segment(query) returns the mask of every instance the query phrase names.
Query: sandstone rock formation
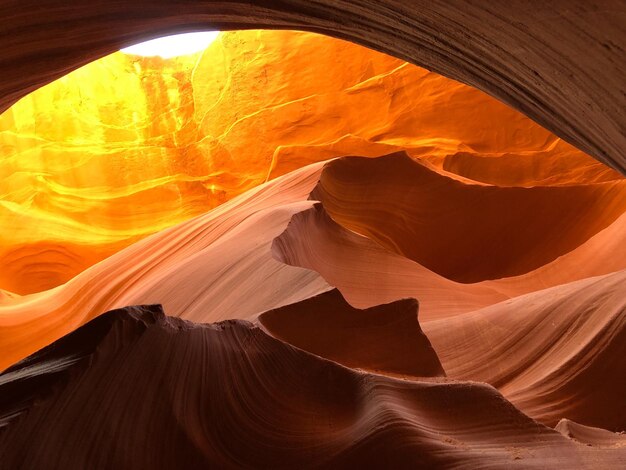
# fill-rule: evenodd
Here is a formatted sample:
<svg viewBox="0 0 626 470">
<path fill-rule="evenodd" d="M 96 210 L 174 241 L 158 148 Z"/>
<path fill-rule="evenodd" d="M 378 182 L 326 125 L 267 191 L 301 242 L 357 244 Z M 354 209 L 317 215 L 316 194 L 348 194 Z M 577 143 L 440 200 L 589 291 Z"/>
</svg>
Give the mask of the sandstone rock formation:
<svg viewBox="0 0 626 470">
<path fill-rule="evenodd" d="M 24 295 L 58 286 L 85 269 L 146 236 L 203 213 L 264 182 L 314 162 L 345 155 L 380 156 L 400 149 L 441 169 L 496 185 L 525 186 L 582 182 L 608 182 L 621 176 L 553 135 L 528 118 L 472 88 L 381 53 L 321 35 L 288 31 L 242 31 L 222 33 L 204 52 L 169 59 L 133 56 L 118 52 L 86 66 L 29 95 L 0 116 L 0 146 L 3 160 L 0 169 L 0 264 L 0 288 Z M 497 170 L 506 164 L 507 172 Z"/>
<path fill-rule="evenodd" d="M 97 2 L 65 8 L 60 0 L 43 0 L 34 7 L 27 2 L 1 2 L 2 30 L 0 102 L 7 109 L 0 122 L 0 469 L 137 468 L 625 468 L 626 460 L 626 186 L 623 176 L 583 151 L 623 172 L 623 6 L 619 2 L 489 3 L 445 2 L 247 2 L 186 2 Z M 255 30 L 223 33 L 205 52 L 169 60 L 112 54 L 24 97 L 27 92 L 130 41 L 160 32 L 196 29 L 213 20 L 226 27 L 241 25 L 297 26 L 353 40 L 431 68 L 487 91 L 553 130 L 554 135 L 529 118 L 473 88 L 355 44 L 306 32 Z"/>
<path fill-rule="evenodd" d="M 259 323 L 272 335 L 302 349 L 352 368 L 372 371 L 389 375 L 405 375 L 419 377 L 444 376 L 444 371 L 429 341 L 421 330 L 417 321 L 418 305 L 416 299 L 404 299 L 388 304 L 360 310 L 349 305 L 336 289 L 299 302 L 268 311 L 259 316 Z"/>
<path fill-rule="evenodd" d="M 225 468 L 296 468 L 373 466 L 403 468 L 495 467 L 526 468 L 565 465 L 571 468 L 586 466 L 619 466 L 626 460 L 626 451 L 618 437 L 601 436 L 602 446 L 586 446 L 526 417 L 489 385 L 454 381 L 407 381 L 355 371 L 288 345 L 245 321 L 227 321 L 210 325 L 200 325 L 165 316 L 158 306 L 129 308 L 108 312 L 0 375 L 0 434 L 1 468 L 140 468 L 205 468 L 210 465 Z M 18 407 L 8 397 L 22 399 Z"/>
<path fill-rule="evenodd" d="M 616 169 L 626 172 L 623 151 L 626 141 L 623 125 L 626 112 L 623 107 L 625 64 L 623 57 L 626 41 L 623 25 L 626 20 L 626 10 L 621 0 L 559 0 L 552 2 L 518 0 L 468 3 L 463 1 L 435 2 L 428 0 L 319 0 L 313 4 L 306 0 L 231 2 L 214 2 L 210 0 L 140 0 L 128 3 L 99 0 L 80 5 L 66 0 L 4 0 L 0 5 L 0 15 L 5 21 L 1 31 L 3 48 L 0 64 L 3 79 L 0 85 L 1 109 L 8 107 L 24 95 L 78 67 L 133 43 L 167 34 L 208 29 L 227 30 L 257 28 L 310 30 L 349 40 L 403 59 L 482 90 L 519 110 L 574 145 Z"/>
</svg>

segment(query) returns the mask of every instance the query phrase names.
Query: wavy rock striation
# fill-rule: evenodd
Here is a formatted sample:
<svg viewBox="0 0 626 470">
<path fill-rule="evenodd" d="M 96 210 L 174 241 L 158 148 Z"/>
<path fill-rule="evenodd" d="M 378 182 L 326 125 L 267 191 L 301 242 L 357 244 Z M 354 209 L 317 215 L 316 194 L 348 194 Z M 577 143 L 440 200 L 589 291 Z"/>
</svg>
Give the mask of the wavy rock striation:
<svg viewBox="0 0 626 470">
<path fill-rule="evenodd" d="M 3 49 L 0 55 L 0 69 L 3 79 L 0 85 L 1 109 L 5 109 L 24 95 L 78 67 L 132 43 L 166 34 L 201 29 L 247 29 L 252 27 L 309 30 L 347 39 L 417 64 L 480 89 L 519 110 L 579 148 L 618 170 L 625 172 L 624 150 L 626 146 L 624 94 L 626 34 L 623 27 L 626 11 L 621 0 L 589 1 L 526 2 L 521 0 L 482 3 L 393 0 L 356 2 L 349 0 L 321 0 L 314 3 L 304 0 L 235 2 L 144 0 L 129 3 L 96 1 L 81 5 L 65 0 L 5 0 L 0 7 L 0 13 L 5 25 L 0 32 Z"/>
<path fill-rule="evenodd" d="M 598 276 L 626 269 L 626 213 L 622 214 L 616 221 L 570 252 L 539 268 L 524 275 L 469 284 L 458 283 L 445 278 L 417 263 L 387 249 L 370 239 L 344 228 L 332 220 L 321 204 L 317 203 L 311 208 L 295 214 L 291 219 L 285 231 L 273 240 L 272 251 L 278 261 L 294 266 L 299 266 L 316 271 L 330 284 L 339 288 L 348 301 L 356 307 L 364 308 L 406 297 L 420 298 L 420 314 L 422 319 L 427 321 L 469 312 L 510 298 L 591 277 Z"/>
<path fill-rule="evenodd" d="M 112 89 L 102 65 L 90 64 L 105 80 L 81 80 L 85 96 L 107 96 L 108 103 L 93 106 L 69 91 L 70 78 L 24 100 L 0 117 L 0 150 L 6 158 L 0 176 L 0 370 L 0 468 L 306 468 L 369 467 L 400 468 L 625 468 L 626 324 L 626 186 L 619 174 L 591 161 L 582 151 L 626 174 L 625 8 L 622 1 L 490 2 L 302 0 L 235 2 L 140 0 L 134 2 L 42 0 L 0 2 L 0 109 L 4 110 L 40 86 L 132 42 L 167 33 L 210 28 L 297 28 L 342 38 L 392 54 L 393 58 L 310 33 L 250 32 L 222 34 L 221 55 L 200 54 L 177 70 L 158 60 L 111 56 L 106 64 L 126 67 L 126 81 Z M 402 62 L 406 60 L 472 85 L 524 113 L 557 135 L 472 89 Z M 69 109 L 93 112 L 94 120 L 56 114 L 50 97 L 63 99 Z M 246 100 L 239 86 L 245 77 L 252 79 Z M 328 73 L 336 61 L 350 65 L 341 73 Z M 154 74 L 157 84 L 141 81 Z"/>
<path fill-rule="evenodd" d="M 171 58 L 141 57 L 118 52 L 94 62 L 26 96 L 0 116 L 0 264 L 0 288 L 26 295 L 60 285 L 90 266 L 149 235 L 199 215 L 260 184 L 311 163 L 345 155 L 378 156 L 400 150 L 439 168 L 480 180 L 506 180 L 498 184 L 532 185 L 541 182 L 592 182 L 619 179 L 620 175 L 553 135 L 528 118 L 475 89 L 384 54 L 326 36 L 294 31 L 224 31 L 204 52 Z M 506 165 L 508 179 L 502 177 L 501 165 Z"/>
<path fill-rule="evenodd" d="M 387 374 L 429 377 L 446 375 L 430 343 L 418 324 L 418 302 L 414 299 L 406 299 L 362 310 L 350 306 L 337 289 L 330 291 L 297 303 L 271 310 L 260 315 L 258 321 L 272 336 L 312 353 L 349 367 Z"/>
<path fill-rule="evenodd" d="M 455 180 L 412 160 L 405 154 L 399 153 L 366 162 L 358 158 L 338 159 L 327 165 L 319 184 L 311 194 L 312 199 L 321 201 L 331 217 L 345 227 L 369 237 L 397 253 L 414 260 L 449 279 L 467 283 L 520 275 L 538 268 L 571 251 L 608 226 L 626 211 L 626 182 L 622 180 L 593 184 L 521 187 L 502 187 Z M 582 219 L 584 224 L 574 223 Z"/>
<path fill-rule="evenodd" d="M 207 326 L 165 316 L 158 305 L 121 309 L 103 315 L 0 375 L 0 389 L 28 390 L 31 402 L 19 407 L 29 411 L 18 415 L 0 430 L 1 467 L 60 468 L 206 468 L 207 464 L 226 468 L 291 467 L 309 468 L 366 465 L 420 468 L 500 466 L 530 468 L 560 464 L 571 468 L 587 465 L 617 466 L 626 462 L 625 448 L 598 449 L 580 444 L 524 416 L 488 385 L 465 382 L 422 382 L 406 381 L 350 370 L 272 338 L 257 327 L 242 321 L 228 321 Z M 11 399 L 0 402 L 0 416 L 15 412 Z M 33 380 L 39 385 L 33 394 Z"/>
<path fill-rule="evenodd" d="M 457 317 L 423 323 L 423 328 L 436 350 L 448 375 L 454 378 L 487 382 L 495 386 L 520 409 L 532 417 L 552 426 L 565 417 L 587 425 L 617 431 L 626 431 L 626 378 L 621 372 L 626 366 L 626 269 L 612 274 L 582 280 L 529 294 Z"/>
<path fill-rule="evenodd" d="M 307 269 L 285 265 L 272 257 L 271 246 L 273 239 L 283 231 L 294 214 L 311 207 L 312 202 L 306 200 L 319 178 L 323 164 L 314 164 L 262 185 L 203 215 L 153 235 L 119 252 L 55 289 L 27 296 L 4 299 L 0 307 L 0 370 L 64 335 L 105 311 L 131 304 L 163 304 L 171 313 L 194 321 L 211 322 L 234 318 L 247 319 L 260 312 L 298 301 L 331 289 L 321 276 Z"/>
<path fill-rule="evenodd" d="M 373 158 L 350 157 L 312 164 L 259 186 L 201 216 L 148 237 L 97 264 L 58 288 L 28 296 L 3 295 L 0 306 L 0 366 L 7 369 L 0 379 L 0 466 L 61 467 L 129 468 L 301 466 L 488 467 L 544 468 L 550 466 L 621 468 L 626 462 L 620 431 L 624 430 L 623 375 L 625 307 L 623 180 L 530 187 L 497 186 L 451 174 L 427 161 L 417 163 L 404 154 Z M 554 217 L 559 217 L 564 239 L 533 236 L 541 265 L 516 276 L 461 284 L 405 256 L 396 246 L 385 246 L 381 233 L 420 254 L 437 247 L 426 243 L 448 235 L 432 204 L 443 204 L 456 202 L 476 216 L 508 217 L 499 235 L 521 243 L 526 226 L 556 234 Z M 161 303 L 178 318 L 165 317 L 158 307 L 128 308 L 100 316 L 103 311 L 137 303 Z M 495 234 L 472 226 L 467 218 L 462 234 L 475 242 Z M 586 213 L 592 228 L 576 223 L 575 202 Z M 473 259 L 485 271 L 495 267 L 475 254 Z M 510 253 L 509 261 L 523 260 L 527 252 Z M 369 227 L 364 236 L 351 230 L 356 225 Z M 532 213 L 545 207 L 551 218 Z M 396 223 L 393 214 L 411 215 Z M 366 175 L 378 174 L 379 187 Z M 420 323 L 417 319 L 417 301 L 421 302 Z M 507 206 L 492 202 L 501 196 Z"/>
<path fill-rule="evenodd" d="M 354 307 L 365 308 L 409 297 L 420 299 L 420 317 L 424 319 L 438 318 L 472 311 L 508 299 L 508 295 L 502 293 L 496 283 L 461 284 L 448 279 L 411 260 L 389 250 L 368 238 L 346 229 L 334 221 L 324 209 L 322 204 L 317 203 L 314 207 L 295 214 L 291 219 L 285 231 L 273 240 L 272 251 L 276 259 L 286 264 L 307 268 L 319 273 L 331 285 L 336 286 Z"/>
</svg>

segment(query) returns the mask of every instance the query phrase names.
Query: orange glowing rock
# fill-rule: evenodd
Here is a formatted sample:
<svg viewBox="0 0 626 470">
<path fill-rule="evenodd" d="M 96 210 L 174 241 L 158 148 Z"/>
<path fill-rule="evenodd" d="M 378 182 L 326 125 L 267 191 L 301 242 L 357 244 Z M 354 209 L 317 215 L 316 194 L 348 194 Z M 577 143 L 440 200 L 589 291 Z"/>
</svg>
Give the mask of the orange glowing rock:
<svg viewBox="0 0 626 470">
<path fill-rule="evenodd" d="M 146 236 L 200 214 L 265 181 L 316 161 L 343 155 L 380 156 L 400 149 L 436 168 L 490 184 L 531 186 L 537 183 L 566 184 L 575 181 L 606 181 L 620 178 L 616 173 L 565 143 L 524 116 L 476 90 L 381 53 L 329 37 L 293 31 L 242 31 L 223 33 L 204 52 L 168 59 L 132 56 L 120 52 L 98 60 L 29 95 L 0 116 L 0 265 L 0 289 L 19 294 L 41 291 L 62 284 L 95 263 Z M 501 172 L 491 163 L 508 160 L 511 172 Z"/>
</svg>

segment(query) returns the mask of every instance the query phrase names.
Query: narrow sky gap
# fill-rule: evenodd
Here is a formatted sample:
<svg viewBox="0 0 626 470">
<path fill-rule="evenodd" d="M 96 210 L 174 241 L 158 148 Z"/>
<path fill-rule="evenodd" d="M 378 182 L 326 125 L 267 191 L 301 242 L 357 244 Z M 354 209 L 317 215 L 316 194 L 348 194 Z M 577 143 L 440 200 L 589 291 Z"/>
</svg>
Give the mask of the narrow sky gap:
<svg viewBox="0 0 626 470">
<path fill-rule="evenodd" d="M 178 56 L 193 54 L 206 48 L 217 38 L 219 31 L 205 31 L 165 36 L 140 43 L 121 49 L 124 53 L 142 56 L 159 56 L 163 58 L 170 58 Z"/>
</svg>

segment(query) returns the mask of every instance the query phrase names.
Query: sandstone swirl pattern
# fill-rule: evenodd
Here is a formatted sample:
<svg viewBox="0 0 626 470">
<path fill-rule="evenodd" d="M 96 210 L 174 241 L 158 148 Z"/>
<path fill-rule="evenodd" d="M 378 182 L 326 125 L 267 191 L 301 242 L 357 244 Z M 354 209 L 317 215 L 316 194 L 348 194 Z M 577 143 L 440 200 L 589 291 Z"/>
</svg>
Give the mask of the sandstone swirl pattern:
<svg viewBox="0 0 626 470">
<path fill-rule="evenodd" d="M 78 5 L 68 0 L 4 0 L 0 6 L 0 16 L 6 20 L 0 33 L 4 47 L 0 57 L 0 69 L 3 79 L 0 85 L 0 109 L 5 109 L 24 95 L 80 66 L 135 42 L 177 32 L 202 29 L 230 30 L 256 28 L 308 30 L 346 39 L 409 61 L 482 90 L 522 112 L 554 133 L 617 170 L 626 172 L 624 123 L 626 110 L 623 105 L 626 63 L 623 59 L 626 41 L 623 27 L 626 13 L 622 0 L 559 0 L 552 2 L 517 0 L 482 2 L 414 0 L 290 0 L 281 1 L 217 2 L 207 0 L 138 0 L 134 2 L 95 1 Z"/>
<path fill-rule="evenodd" d="M 28 399 L 38 403 L 0 431 L 1 468 L 60 468 L 204 468 L 208 465 L 224 468 L 304 468 L 366 466 L 408 468 L 507 466 L 511 468 L 543 468 L 547 465 L 621 465 L 626 457 L 626 448 L 585 446 L 523 415 L 489 385 L 454 381 L 406 381 L 354 371 L 276 340 L 246 321 L 228 321 L 204 326 L 165 316 L 159 306 L 133 307 L 106 313 L 4 374 L 0 383 L 3 398 L 9 393 L 17 395 L 37 380 L 39 391 Z M 0 401 L 0 419 L 16 411 Z"/>
<path fill-rule="evenodd" d="M 510 108 L 479 91 L 393 57 L 326 36 L 292 31 L 224 31 L 204 52 L 172 58 L 140 57 L 118 52 L 94 62 L 26 96 L 0 116 L 0 265 L 0 289 L 23 295 L 56 287 L 90 266 L 149 235 L 199 215 L 264 182 L 314 162 L 345 155 L 378 156 L 401 150 L 447 171 L 501 185 L 527 186 L 554 183 L 555 178 L 605 183 L 621 176 Z M 493 159 L 507 166 L 507 181 Z"/>
<path fill-rule="evenodd" d="M 0 74 L 0 232 L 0 469 L 275 468 L 626 468 L 626 188 L 624 159 L 626 11 L 620 1 L 485 2 L 306 0 L 236 2 L 7 0 L 0 3 Z M 224 32 L 205 52 L 169 61 L 116 54 L 91 62 L 134 40 L 204 27 L 297 27 L 311 32 L 259 31 Z M 321 32 L 390 53 L 393 57 L 312 32 Z M 476 89 L 412 65 L 421 64 Z"/>
<path fill-rule="evenodd" d="M 565 462 L 570 468 L 618 468 L 626 463 L 624 381 L 625 354 L 626 314 L 623 213 L 624 188 L 620 180 L 527 188 L 506 203 L 514 214 L 551 189 L 572 195 L 546 199 L 577 246 L 564 249 L 562 239 L 536 241 L 543 265 L 513 276 L 464 283 L 449 278 L 415 261 L 434 246 L 427 243 L 414 244 L 414 260 L 380 239 L 406 241 L 405 232 L 425 229 L 421 218 L 407 216 L 401 230 L 389 221 L 399 200 L 411 215 L 428 209 L 433 200 L 415 197 L 416 187 L 404 184 L 402 176 L 418 174 L 431 193 L 477 192 L 487 211 L 489 191 L 515 192 L 518 188 L 475 182 L 397 153 L 378 158 L 348 157 L 312 164 L 250 190 L 206 214 L 146 238 L 89 269 L 57 289 L 24 297 L 6 297 L 1 304 L 3 373 L 0 377 L 0 445 L 7 465 L 25 461 L 34 468 L 119 468 L 217 465 L 223 467 L 328 467 L 364 465 L 430 468 L 457 466 L 463 468 L 498 467 L 543 468 Z M 585 203 L 594 230 L 576 231 L 577 212 L 566 210 L 574 199 Z M 160 307 L 132 307 L 101 314 L 119 306 L 160 302 L 173 317 L 165 317 Z M 473 257 L 481 272 L 494 269 L 490 258 Z M 380 187 L 369 187 L 371 173 L 379 176 Z M 507 225 L 517 237 L 522 226 Z M 520 254 L 509 252 L 512 266 Z M 473 237 L 471 226 L 459 233 Z M 24 434 L 37 450 L 25 446 Z"/>
</svg>

